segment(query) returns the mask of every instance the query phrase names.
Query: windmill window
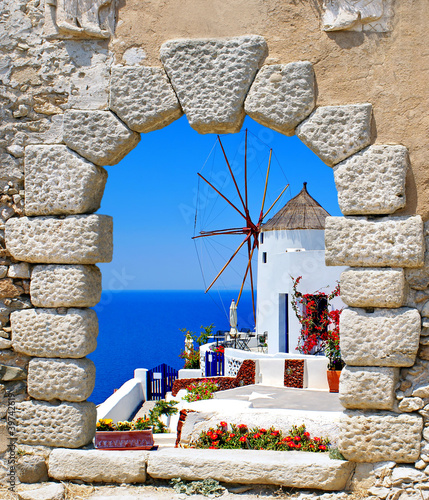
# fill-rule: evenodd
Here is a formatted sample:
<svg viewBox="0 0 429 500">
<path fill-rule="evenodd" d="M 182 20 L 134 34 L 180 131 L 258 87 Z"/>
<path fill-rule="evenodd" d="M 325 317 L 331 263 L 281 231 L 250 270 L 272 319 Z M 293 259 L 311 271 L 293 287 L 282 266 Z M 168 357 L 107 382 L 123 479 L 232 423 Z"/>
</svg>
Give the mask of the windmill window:
<svg viewBox="0 0 429 500">
<path fill-rule="evenodd" d="M 263 252 L 262 255 L 262 261 L 263 263 L 267 263 L 267 252 Z"/>
<path fill-rule="evenodd" d="M 264 242 L 264 235 L 263 231 L 260 235 L 260 243 L 263 244 Z"/>
</svg>

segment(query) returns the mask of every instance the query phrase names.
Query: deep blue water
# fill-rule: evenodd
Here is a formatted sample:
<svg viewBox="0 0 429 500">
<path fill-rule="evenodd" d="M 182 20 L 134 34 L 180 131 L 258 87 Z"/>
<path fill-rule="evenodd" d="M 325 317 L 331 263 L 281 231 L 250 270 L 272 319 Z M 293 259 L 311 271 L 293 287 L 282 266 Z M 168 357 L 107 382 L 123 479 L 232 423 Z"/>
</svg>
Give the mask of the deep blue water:
<svg viewBox="0 0 429 500">
<path fill-rule="evenodd" d="M 183 360 L 178 357 L 184 346 L 184 334 L 178 330 L 185 328 L 198 333 L 201 325 L 207 326 L 213 323 L 216 331 L 229 329 L 229 306 L 232 299 L 237 300 L 237 291 L 226 291 L 220 292 L 221 299 L 216 292 L 210 295 L 200 291 L 104 291 L 99 304 L 95 307 L 99 320 L 99 328 L 98 345 L 96 351 L 88 356 L 95 363 L 97 371 L 95 389 L 89 400 L 97 404 L 101 403 L 126 381 L 133 377 L 134 368 L 152 368 L 163 362 L 177 369 L 183 368 Z M 253 321 L 251 292 L 244 291 L 237 311 L 239 328 L 253 328 Z"/>
</svg>

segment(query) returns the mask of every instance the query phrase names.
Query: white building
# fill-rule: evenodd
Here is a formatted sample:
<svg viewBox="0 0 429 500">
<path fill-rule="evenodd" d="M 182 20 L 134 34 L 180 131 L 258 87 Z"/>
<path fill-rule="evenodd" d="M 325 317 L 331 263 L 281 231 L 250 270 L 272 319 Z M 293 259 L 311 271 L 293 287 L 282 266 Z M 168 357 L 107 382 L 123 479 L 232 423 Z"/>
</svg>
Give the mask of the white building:
<svg viewBox="0 0 429 500">
<path fill-rule="evenodd" d="M 301 293 L 312 293 L 321 291 L 329 294 L 335 286 L 344 267 L 329 267 L 325 265 L 324 236 L 325 218 L 330 215 L 307 193 L 306 182 L 302 191 L 290 201 L 261 228 L 258 260 L 257 299 L 257 335 L 267 334 L 268 353 L 287 352 L 296 353 L 301 326 L 291 306 L 291 299 L 293 292 L 291 277 L 303 276 L 298 288 Z M 336 297 L 332 303 L 337 308 L 345 307 L 343 303 Z"/>
</svg>

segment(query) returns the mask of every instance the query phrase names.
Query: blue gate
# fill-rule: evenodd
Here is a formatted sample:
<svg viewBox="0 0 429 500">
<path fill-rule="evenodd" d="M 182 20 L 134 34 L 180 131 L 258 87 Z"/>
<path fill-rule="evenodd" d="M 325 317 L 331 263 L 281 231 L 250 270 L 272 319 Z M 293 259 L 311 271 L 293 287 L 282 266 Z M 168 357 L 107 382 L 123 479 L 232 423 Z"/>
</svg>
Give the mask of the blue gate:
<svg viewBox="0 0 429 500">
<path fill-rule="evenodd" d="M 175 369 L 165 364 L 162 364 L 148 371 L 148 386 L 147 390 L 148 394 L 148 400 L 160 400 L 165 398 L 167 392 L 171 392 L 174 381 L 178 378 L 178 370 Z"/>
<path fill-rule="evenodd" d="M 224 354 L 220 352 L 206 351 L 205 356 L 205 377 L 221 376 L 225 375 L 224 374 Z"/>
</svg>

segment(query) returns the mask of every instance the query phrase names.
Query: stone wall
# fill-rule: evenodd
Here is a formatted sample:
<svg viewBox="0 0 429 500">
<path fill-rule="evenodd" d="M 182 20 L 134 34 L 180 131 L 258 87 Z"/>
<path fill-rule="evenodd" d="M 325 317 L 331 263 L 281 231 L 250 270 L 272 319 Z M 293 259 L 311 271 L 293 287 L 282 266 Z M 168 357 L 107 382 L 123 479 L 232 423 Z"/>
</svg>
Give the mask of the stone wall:
<svg viewBox="0 0 429 500">
<path fill-rule="evenodd" d="M 344 312 L 340 327 L 346 365 L 339 394 L 345 408 L 339 448 L 346 458 L 356 462 L 410 463 L 429 473 L 429 435 L 426 431 L 429 415 L 429 382 L 426 368 L 429 361 L 429 272 L 427 206 L 423 196 L 428 172 L 424 169 L 426 130 L 425 115 L 417 111 L 426 103 L 424 56 L 415 57 L 427 36 L 423 28 L 425 2 L 396 2 L 395 21 L 387 32 L 350 32 L 326 33 L 321 30 L 322 4 L 316 0 L 302 3 L 253 0 L 216 3 L 210 11 L 223 22 L 208 25 L 207 32 L 229 37 L 202 40 L 188 22 L 189 3 L 172 1 L 167 8 L 154 1 L 145 3 L 145 23 L 126 35 L 143 14 L 140 1 L 119 2 L 117 35 L 109 42 L 115 11 L 99 12 L 98 24 L 65 23 L 60 9 L 35 0 L 6 0 L 2 21 L 8 34 L 0 38 L 1 117 L 0 304 L 0 359 L 1 397 L 0 450 L 4 477 L 7 439 L 6 392 L 15 395 L 17 426 L 11 430 L 21 446 L 34 447 L 46 456 L 51 447 L 79 448 L 91 441 L 95 430 L 95 406 L 85 401 L 94 386 L 94 366 L 84 357 L 95 349 L 98 330 L 96 315 L 89 308 L 98 301 L 102 287 L 97 262 L 110 262 L 112 251 L 112 220 L 97 213 L 107 176 L 103 166 L 117 164 L 138 142 L 141 134 L 164 127 L 185 113 L 192 127 L 201 133 L 231 133 L 239 130 L 245 115 L 288 136 L 295 134 L 334 171 L 341 209 L 346 216 L 328 218 L 326 230 L 326 256 L 328 264 L 352 266 L 343 275 L 343 299 L 351 308 Z M 207 13 L 196 1 L 191 18 L 207 19 Z M 152 25 L 157 36 L 147 39 L 147 23 Z M 390 76 L 389 69 L 400 61 L 401 65 Z M 185 40 L 169 40 L 184 32 Z"/>
</svg>

